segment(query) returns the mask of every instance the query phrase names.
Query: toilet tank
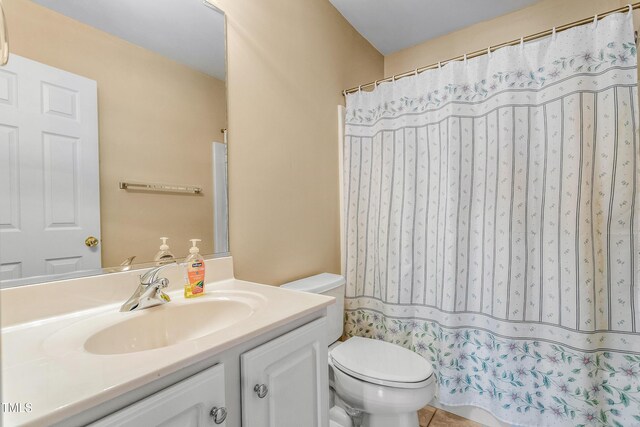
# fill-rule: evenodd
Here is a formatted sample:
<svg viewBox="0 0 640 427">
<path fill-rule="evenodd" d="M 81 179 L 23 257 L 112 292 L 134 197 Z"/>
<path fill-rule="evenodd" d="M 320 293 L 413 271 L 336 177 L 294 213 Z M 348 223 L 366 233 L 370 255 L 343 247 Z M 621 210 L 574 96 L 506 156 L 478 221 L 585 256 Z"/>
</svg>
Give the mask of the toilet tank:
<svg viewBox="0 0 640 427">
<path fill-rule="evenodd" d="M 286 289 L 314 293 L 330 296 L 336 298 L 336 302 L 327 308 L 328 340 L 328 344 L 335 342 L 342 336 L 344 325 L 344 295 L 345 279 L 339 275 L 328 273 L 319 274 L 284 284 L 281 287 Z"/>
</svg>

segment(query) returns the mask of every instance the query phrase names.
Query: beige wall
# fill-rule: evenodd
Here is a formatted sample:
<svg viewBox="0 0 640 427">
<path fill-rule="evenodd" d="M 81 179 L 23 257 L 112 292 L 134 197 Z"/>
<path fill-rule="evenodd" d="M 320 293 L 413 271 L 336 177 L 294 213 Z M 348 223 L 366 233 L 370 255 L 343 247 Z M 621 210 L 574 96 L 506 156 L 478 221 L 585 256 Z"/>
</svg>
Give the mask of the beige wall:
<svg viewBox="0 0 640 427">
<path fill-rule="evenodd" d="M 362 82 L 382 77 L 383 57 L 345 21 L 327 0 L 211 0 L 227 13 L 229 121 L 230 238 L 236 276 L 242 279 L 274 284 L 325 271 L 338 273 L 340 269 L 339 238 L 338 152 L 337 104 L 343 103 L 342 90 Z"/>
<path fill-rule="evenodd" d="M 102 251 L 104 266 L 118 265 L 126 256 L 137 255 L 139 261 L 152 259 L 160 245 L 159 237 L 163 235 L 170 237 L 171 248 L 177 256 L 186 256 L 190 238 L 202 238 L 202 254 L 213 252 L 212 151 L 211 141 L 222 140 L 220 129 L 226 126 L 225 83 L 49 10 L 27 0 L 4 0 L 13 53 L 96 80 L 98 85 L 100 156 Z M 132 193 L 117 189 L 118 182 L 123 179 L 155 182 L 199 185 L 204 188 L 204 196 Z"/>
<path fill-rule="evenodd" d="M 470 52 L 486 48 L 491 45 L 495 45 L 552 28 L 628 4 L 630 0 L 542 0 L 529 7 L 520 10 L 494 19 L 482 22 L 428 41 L 419 45 L 396 52 L 385 57 L 384 75 L 389 76 L 407 71 Z"/>
</svg>

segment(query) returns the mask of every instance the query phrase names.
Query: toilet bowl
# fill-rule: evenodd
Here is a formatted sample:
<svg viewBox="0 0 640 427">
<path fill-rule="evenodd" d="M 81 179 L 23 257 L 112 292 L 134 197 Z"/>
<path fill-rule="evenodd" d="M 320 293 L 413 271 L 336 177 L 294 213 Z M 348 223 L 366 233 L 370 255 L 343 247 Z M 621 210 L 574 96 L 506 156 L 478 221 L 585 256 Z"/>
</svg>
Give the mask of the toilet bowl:
<svg viewBox="0 0 640 427">
<path fill-rule="evenodd" d="M 352 421 L 365 427 L 419 427 L 417 411 L 426 405 L 435 395 L 436 383 L 431 364 L 414 352 L 392 343 L 361 337 L 353 337 L 343 342 L 337 341 L 343 333 L 344 287 L 344 277 L 332 274 L 324 273 L 283 285 L 286 289 L 325 294 L 336 298 L 336 303 L 328 308 L 327 313 L 329 328 L 329 354 L 328 358 L 331 392 L 336 394 L 331 396 L 331 427 L 352 427 Z"/>
<path fill-rule="evenodd" d="M 333 378 L 333 389 L 349 409 L 362 412 L 362 425 L 370 427 L 395 426 L 393 427 L 416 427 L 418 423 L 417 411 L 431 401 L 435 393 L 435 383 L 432 368 L 426 360 L 411 351 L 394 344 L 366 338 L 353 337 L 331 350 L 329 357 L 329 363 Z"/>
</svg>

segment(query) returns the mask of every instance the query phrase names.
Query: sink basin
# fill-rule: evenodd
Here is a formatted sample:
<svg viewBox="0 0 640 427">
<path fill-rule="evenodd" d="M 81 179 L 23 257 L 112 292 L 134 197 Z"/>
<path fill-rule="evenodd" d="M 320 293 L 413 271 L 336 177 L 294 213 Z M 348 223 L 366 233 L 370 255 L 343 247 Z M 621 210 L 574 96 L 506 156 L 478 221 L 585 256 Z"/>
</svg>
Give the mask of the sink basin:
<svg viewBox="0 0 640 427">
<path fill-rule="evenodd" d="M 120 303 L 98 309 L 95 313 L 81 313 L 80 321 L 74 320 L 77 313 L 64 320 L 68 324 L 59 329 L 43 341 L 43 349 L 48 356 L 61 358 L 80 357 L 88 354 L 96 357 L 130 355 L 143 355 L 145 351 L 161 351 L 172 352 L 173 346 L 187 345 L 190 350 L 202 346 L 209 347 L 214 343 L 225 339 L 230 329 L 243 328 L 253 316 L 264 311 L 267 301 L 265 296 L 257 292 L 225 289 L 208 291 L 204 296 L 193 299 L 183 299 L 181 290 L 169 293 L 172 299 L 169 303 L 133 312 L 119 312 Z"/>
<path fill-rule="evenodd" d="M 118 354 L 149 350 L 165 347 L 185 341 L 197 339 L 230 326 L 250 316 L 254 311 L 250 304 L 232 300 L 210 300 L 188 304 L 176 305 L 167 304 L 140 311 L 141 315 L 119 322 L 100 331 L 89 337 L 83 346 L 87 352 L 97 354 Z"/>
<path fill-rule="evenodd" d="M 162 348 L 183 342 L 200 338 L 233 325 L 251 316 L 255 310 L 255 305 L 248 301 L 221 298 L 180 304 L 170 303 L 136 312 L 134 316 L 106 327 L 91 335 L 84 343 L 84 349 L 90 353 L 103 355 L 131 353 Z"/>
</svg>

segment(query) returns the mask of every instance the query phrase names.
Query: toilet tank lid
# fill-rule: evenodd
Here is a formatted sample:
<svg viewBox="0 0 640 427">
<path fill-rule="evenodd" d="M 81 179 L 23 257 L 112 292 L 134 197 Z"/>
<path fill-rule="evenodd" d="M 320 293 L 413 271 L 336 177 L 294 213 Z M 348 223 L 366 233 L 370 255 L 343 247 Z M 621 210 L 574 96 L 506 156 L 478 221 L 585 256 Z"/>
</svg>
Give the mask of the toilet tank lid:
<svg viewBox="0 0 640 427">
<path fill-rule="evenodd" d="M 323 293 L 332 289 L 336 288 L 345 284 L 345 278 L 339 275 L 328 273 L 319 274 L 281 285 L 282 288 L 313 293 Z"/>
</svg>

